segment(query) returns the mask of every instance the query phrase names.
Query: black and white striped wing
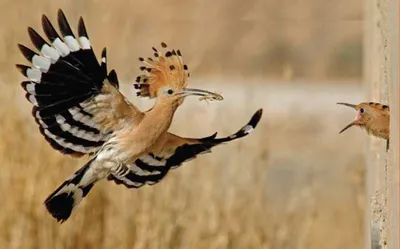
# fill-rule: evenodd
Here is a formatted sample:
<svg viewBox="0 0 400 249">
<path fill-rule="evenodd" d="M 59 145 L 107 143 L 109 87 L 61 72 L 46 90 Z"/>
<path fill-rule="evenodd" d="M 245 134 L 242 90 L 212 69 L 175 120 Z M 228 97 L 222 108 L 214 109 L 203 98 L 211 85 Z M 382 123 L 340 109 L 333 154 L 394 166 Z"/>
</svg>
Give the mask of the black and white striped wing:
<svg viewBox="0 0 400 249">
<path fill-rule="evenodd" d="M 73 33 L 63 12 L 59 9 L 58 16 L 58 25 L 61 33 L 61 37 L 46 16 L 42 15 L 42 25 L 49 42 L 44 39 L 32 28 L 28 28 L 29 37 L 39 53 L 19 44 L 19 48 L 24 56 L 33 65 L 16 65 L 22 74 L 30 80 L 22 82 L 22 86 L 26 92 L 26 97 L 33 105 L 32 113 L 40 128 L 41 133 L 53 148 L 63 153 L 78 156 L 95 153 L 109 137 L 112 126 L 102 126 L 102 122 L 114 123 L 118 121 L 103 120 L 97 116 L 102 110 L 97 107 L 112 105 L 111 92 L 104 92 L 104 85 L 106 84 L 114 87 L 114 94 L 120 94 L 118 90 L 118 80 L 114 69 L 107 76 L 106 59 L 106 49 L 102 53 L 102 64 L 98 62 L 91 46 L 82 17 L 78 25 L 78 39 Z"/>
<path fill-rule="evenodd" d="M 197 139 L 191 138 L 182 138 L 173 134 L 168 134 L 169 137 L 162 153 L 154 154 L 153 153 L 143 156 L 136 160 L 134 164 L 129 166 L 130 170 L 122 175 L 110 175 L 107 179 L 113 181 L 117 184 L 122 184 L 129 188 L 138 188 L 146 184 L 152 185 L 158 182 L 166 176 L 170 169 L 174 169 L 178 167 L 183 163 L 192 160 L 201 154 L 211 152 L 211 148 L 220 144 L 232 141 L 246 136 L 254 130 L 258 123 L 262 115 L 262 109 L 259 109 L 252 117 L 250 121 L 237 132 L 229 136 L 221 138 L 216 138 L 217 132 L 211 136 Z M 166 157 L 165 154 L 169 154 Z"/>
</svg>

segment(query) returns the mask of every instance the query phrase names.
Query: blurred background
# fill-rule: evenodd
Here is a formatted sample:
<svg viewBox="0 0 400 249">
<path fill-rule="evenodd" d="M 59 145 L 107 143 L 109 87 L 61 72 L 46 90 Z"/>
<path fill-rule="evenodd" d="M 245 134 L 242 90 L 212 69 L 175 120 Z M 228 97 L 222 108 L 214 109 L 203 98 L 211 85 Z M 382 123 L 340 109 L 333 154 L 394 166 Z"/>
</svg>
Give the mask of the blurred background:
<svg viewBox="0 0 400 249">
<path fill-rule="evenodd" d="M 337 133 L 353 119 L 354 111 L 334 104 L 338 102 L 358 103 L 365 100 L 363 80 L 363 2 L 359 0 L 254 0 L 242 1 L 220 0 L 185 1 L 181 0 L 157 1 L 126 0 L 102 1 L 96 0 L 74 1 L 20 1 L 0 0 L 0 139 L 0 248 L 14 249 L 31 248 L 49 249 L 80 248 L 224 248 L 307 249 L 363 248 L 365 196 L 365 165 L 363 153 L 366 136 L 361 130 L 352 129 L 341 135 Z M 213 153 L 204 155 L 171 172 L 158 184 L 130 190 L 106 181 L 99 183 L 68 221 L 60 225 L 48 214 L 43 204 L 45 198 L 88 159 L 71 159 L 52 150 L 41 135 L 31 115 L 31 105 L 25 98 L 20 82 L 25 80 L 14 67 L 15 63 L 27 63 L 17 48 L 17 42 L 33 48 L 27 34 L 27 27 L 31 26 L 41 34 L 41 15 L 45 14 L 56 24 L 57 8 L 62 8 L 75 32 L 79 16 L 83 16 L 93 47 L 98 55 L 103 47 L 108 47 L 108 68 L 117 70 L 124 94 L 144 111 L 154 102 L 136 98 L 131 84 L 139 73 L 137 57 L 153 55 L 151 48 L 165 42 L 172 48 L 180 48 L 191 73 L 190 85 L 220 92 L 226 100 L 220 102 L 199 102 L 196 98 L 188 99 L 177 112 L 171 130 L 182 136 L 203 137 L 218 131 L 220 135 L 228 135 L 243 126 L 257 109 L 264 108 L 264 114 L 256 130 L 248 137 L 213 149 Z"/>
</svg>

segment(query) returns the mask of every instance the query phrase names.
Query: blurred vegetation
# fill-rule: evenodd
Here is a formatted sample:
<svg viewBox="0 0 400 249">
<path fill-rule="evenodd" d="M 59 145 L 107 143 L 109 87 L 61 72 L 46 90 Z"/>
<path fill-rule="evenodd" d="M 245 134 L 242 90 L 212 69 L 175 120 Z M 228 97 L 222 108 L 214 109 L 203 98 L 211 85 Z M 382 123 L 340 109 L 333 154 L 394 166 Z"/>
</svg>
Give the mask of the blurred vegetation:
<svg viewBox="0 0 400 249">
<path fill-rule="evenodd" d="M 3 0 L 0 4 L 1 35 L 0 46 L 0 69 L 6 77 L 15 79 L 16 70 L 12 68 L 14 63 L 24 61 L 15 44 L 20 43 L 31 45 L 25 28 L 30 25 L 42 34 L 40 16 L 45 13 L 56 24 L 56 10 L 62 7 L 75 31 L 79 16 L 83 16 L 93 45 L 98 54 L 104 46 L 108 48 L 110 66 L 116 68 L 122 80 L 131 82 L 138 71 L 137 57 L 151 55 L 151 46 L 158 46 L 160 41 L 164 41 L 171 47 L 181 49 L 193 76 L 207 76 L 218 75 L 256 77 L 279 79 L 303 79 L 320 83 L 333 78 L 338 82 L 352 80 L 360 81 L 362 74 L 362 0 L 351 1 L 341 0 L 336 1 L 304 0 L 295 1 L 289 0 L 210 1 L 190 1 L 176 0 L 166 1 L 116 0 L 112 2 L 94 0 L 74 1 L 31 1 L 25 0 L 19 1 Z"/>
<path fill-rule="evenodd" d="M 329 71 L 328 75 L 333 78 L 338 77 L 337 72 L 341 72 L 341 76 L 344 77 L 353 78 L 357 77 L 362 74 L 362 68 L 361 63 L 357 63 L 362 61 L 362 44 L 356 41 L 351 42 L 347 40 L 346 42 L 340 43 L 337 48 L 332 51 L 331 61 L 330 59 L 331 64 L 329 67 Z"/>
<path fill-rule="evenodd" d="M 329 93 L 320 94 L 316 92 L 298 90 L 285 93 L 263 86 L 243 92 L 241 86 L 225 83 L 218 88 L 228 97 L 223 102 L 207 104 L 189 100 L 178 110 L 171 131 L 183 136 L 202 137 L 218 131 L 221 136 L 230 134 L 246 123 L 253 112 L 260 107 L 264 108 L 264 116 L 255 131 L 246 138 L 213 149 L 212 153 L 203 155 L 171 172 L 158 184 L 137 189 L 129 189 L 105 180 L 100 182 L 74 212 L 68 221 L 60 225 L 47 212 L 43 204 L 44 199 L 88 159 L 74 159 L 53 150 L 43 138 L 30 114 L 30 106 L 17 88 L 1 85 L 0 91 L 8 93 L 0 101 L 0 115 L 7 118 L 0 123 L 0 155 L 1 163 L 0 186 L 0 197 L 3 201 L 0 207 L 0 248 L 15 249 L 83 249 L 92 248 L 115 249 L 168 249 L 204 249 L 208 248 L 219 249 L 267 248 L 282 249 L 316 249 L 363 248 L 365 197 L 365 164 L 362 154 L 361 138 L 363 133 L 352 132 L 340 137 L 336 133 L 350 119 L 328 102 L 321 102 L 333 94 L 338 98 L 338 86 L 331 86 Z M 269 95 L 283 98 L 295 94 L 299 99 L 277 103 L 278 111 L 272 106 L 274 101 L 262 97 L 267 90 Z M 330 114 L 305 109 L 305 104 L 322 108 Z M 136 105 L 144 102 L 128 95 Z M 206 89 L 210 89 L 211 85 L 201 84 Z"/>
<path fill-rule="evenodd" d="M 0 159 L 1 163 L 0 186 L 0 249 L 125 248 L 143 249 L 148 248 L 239 248 L 307 249 L 363 248 L 364 204 L 364 161 L 360 147 L 354 145 L 361 140 L 355 132 L 339 138 L 336 131 L 351 118 L 337 113 L 327 98 L 337 87 L 316 89 L 314 85 L 292 91 L 293 85 L 283 89 L 287 94 L 272 89 L 269 85 L 254 89 L 255 84 L 284 83 L 342 84 L 349 81 L 360 83 L 362 72 L 362 1 L 295 0 L 251 0 L 247 1 L 175 0 L 166 1 L 120 0 L 109 1 L 91 0 L 23 0 L 19 1 L 1 0 L 0 5 L 0 111 Z M 58 225 L 47 212 L 43 204 L 44 198 L 88 159 L 71 159 L 52 150 L 40 134 L 30 112 L 31 107 L 19 85 L 23 79 L 13 64 L 26 62 L 15 44 L 22 43 L 32 48 L 26 29 L 29 25 L 42 34 L 40 16 L 45 13 L 55 24 L 57 8 L 62 8 L 75 32 L 79 16 L 83 16 L 96 54 L 107 46 L 109 69 L 115 68 L 122 83 L 131 83 L 139 72 L 137 57 L 151 55 L 151 47 L 164 40 L 170 47 L 181 49 L 193 77 L 191 84 L 208 82 L 210 91 L 217 87 L 226 98 L 223 102 L 207 106 L 188 101 L 178 111 L 171 130 L 181 135 L 200 137 L 219 131 L 221 135 L 235 131 L 260 107 L 265 108 L 264 116 L 255 132 L 245 139 L 220 147 L 172 172 L 158 184 L 133 191 L 106 181 L 97 186 L 65 224 Z M 127 84 L 120 84 L 124 94 L 140 107 L 146 101 L 135 98 Z M 355 93 L 344 90 L 340 98 L 352 101 Z M 234 82 L 243 84 L 234 91 Z M 313 113 L 303 111 L 306 104 Z M 291 102 L 284 106 L 285 99 Z"/>
</svg>

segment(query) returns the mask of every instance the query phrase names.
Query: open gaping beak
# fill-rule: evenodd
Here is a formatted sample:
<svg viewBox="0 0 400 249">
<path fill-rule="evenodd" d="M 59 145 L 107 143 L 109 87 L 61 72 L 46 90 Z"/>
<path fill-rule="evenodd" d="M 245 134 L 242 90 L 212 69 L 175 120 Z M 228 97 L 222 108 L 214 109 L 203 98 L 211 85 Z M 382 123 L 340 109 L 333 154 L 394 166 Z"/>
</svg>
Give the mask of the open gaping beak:
<svg viewBox="0 0 400 249">
<path fill-rule="evenodd" d="M 349 128 L 355 125 L 356 125 L 356 121 L 354 121 L 352 122 L 342 129 L 339 133 L 340 134 Z"/>
<path fill-rule="evenodd" d="M 199 96 L 205 98 L 203 99 L 218 100 L 223 100 L 223 98 L 220 94 L 211 92 L 209 91 L 197 89 L 189 88 L 185 88 L 178 94 L 181 94 L 186 97 L 187 96 Z"/>
<path fill-rule="evenodd" d="M 340 134 L 349 128 L 355 125 L 357 125 L 358 117 L 357 115 L 356 119 L 357 120 L 355 120 L 342 129 L 339 133 Z M 352 104 L 339 102 L 339 103 L 336 104 L 347 106 L 350 107 L 354 109 L 357 108 L 355 107 L 357 106 Z"/>
</svg>

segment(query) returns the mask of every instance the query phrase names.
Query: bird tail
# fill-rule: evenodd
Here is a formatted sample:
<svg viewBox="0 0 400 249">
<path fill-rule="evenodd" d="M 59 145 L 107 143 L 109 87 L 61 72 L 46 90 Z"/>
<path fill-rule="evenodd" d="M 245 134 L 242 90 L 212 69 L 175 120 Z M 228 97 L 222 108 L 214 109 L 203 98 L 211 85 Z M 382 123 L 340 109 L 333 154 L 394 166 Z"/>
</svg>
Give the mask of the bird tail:
<svg viewBox="0 0 400 249">
<path fill-rule="evenodd" d="M 44 203 L 49 213 L 56 219 L 62 223 L 67 220 L 70 216 L 73 210 L 82 200 L 87 195 L 94 185 L 96 183 L 97 179 L 93 177 L 93 172 L 91 172 L 90 166 L 94 159 L 90 160 L 90 161 L 77 171 L 67 180 L 62 184 L 51 194 L 47 198 Z"/>
<path fill-rule="evenodd" d="M 138 91 L 136 96 L 153 98 L 157 97 L 157 91 L 167 82 L 174 82 L 174 83 L 184 87 L 187 85 L 188 77 L 190 76 L 187 65 L 183 63 L 182 55 L 180 50 L 169 50 L 163 41 L 161 45 L 163 51 L 159 52 L 156 48 L 152 48 L 154 52 L 154 57 L 145 59 L 146 58 L 139 57 L 139 61 L 144 64 L 139 69 L 145 73 L 137 77 L 134 86 Z"/>
</svg>

